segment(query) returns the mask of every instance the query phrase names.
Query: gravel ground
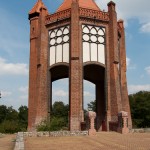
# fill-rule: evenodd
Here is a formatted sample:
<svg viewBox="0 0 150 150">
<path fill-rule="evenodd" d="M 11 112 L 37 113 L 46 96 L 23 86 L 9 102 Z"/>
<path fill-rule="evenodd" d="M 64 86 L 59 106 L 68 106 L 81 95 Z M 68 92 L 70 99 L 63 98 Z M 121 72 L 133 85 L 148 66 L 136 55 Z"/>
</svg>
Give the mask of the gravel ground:
<svg viewBox="0 0 150 150">
<path fill-rule="evenodd" d="M 25 138 L 25 150 L 150 150 L 150 133 L 132 133 L 125 135 L 113 132 L 101 132 L 94 136 L 88 136 L 60 137 L 31 137 Z"/>
<path fill-rule="evenodd" d="M 1 133 L 0 138 L 0 150 L 13 150 L 15 143 L 15 141 L 16 135 L 14 134 L 7 135 L 9 134 L 2 135 Z"/>
</svg>

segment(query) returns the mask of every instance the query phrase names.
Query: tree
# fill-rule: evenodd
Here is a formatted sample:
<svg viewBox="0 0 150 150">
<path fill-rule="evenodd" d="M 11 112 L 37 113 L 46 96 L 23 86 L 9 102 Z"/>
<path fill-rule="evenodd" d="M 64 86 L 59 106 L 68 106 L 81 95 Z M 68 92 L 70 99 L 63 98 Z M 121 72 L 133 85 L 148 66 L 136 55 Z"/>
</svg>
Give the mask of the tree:
<svg viewBox="0 0 150 150">
<path fill-rule="evenodd" d="M 11 107 L 8 107 L 7 110 L 6 118 L 4 119 L 11 121 L 11 120 L 16 121 L 18 121 L 18 112 L 14 109 L 13 109 L 12 105 Z"/>
<path fill-rule="evenodd" d="M 67 127 L 68 125 L 68 117 L 69 107 L 68 103 L 66 106 L 62 101 L 57 101 L 53 104 L 52 108 L 51 121 L 51 126 L 55 126 L 55 124 L 62 124 L 58 126 L 61 128 L 62 127 Z M 56 120 L 60 120 L 58 121 L 56 123 Z"/>
<path fill-rule="evenodd" d="M 20 112 L 18 114 L 19 122 L 22 127 L 23 130 L 23 128 L 26 129 L 27 128 L 28 122 L 28 110 L 27 106 L 20 106 L 18 110 Z"/>
<path fill-rule="evenodd" d="M 133 123 L 133 127 L 150 127 L 150 92 L 145 91 L 142 91 L 138 92 L 139 93 L 129 95 L 129 98 L 131 110 L 131 114 Z"/>
<path fill-rule="evenodd" d="M 38 131 L 56 131 L 64 129 L 67 130 L 68 128 L 68 117 L 69 107 L 68 103 L 66 106 L 63 102 L 60 101 L 58 101 L 54 103 L 52 107 L 52 110 L 50 116 L 50 122 L 45 120 L 41 122 L 42 123 L 38 125 L 37 128 Z"/>
<path fill-rule="evenodd" d="M 2 123 L 5 119 L 8 112 L 7 107 L 5 105 L 1 105 L 0 108 L 0 123 Z"/>
<path fill-rule="evenodd" d="M 0 107 L 0 132 L 5 133 L 14 133 L 20 131 L 26 131 L 27 127 L 27 122 L 28 110 L 27 106 L 21 106 L 18 110 L 20 111 L 18 112 L 14 109 L 13 109 L 12 105 L 11 107 L 7 107 L 3 105 L 1 106 Z"/>
<path fill-rule="evenodd" d="M 57 101 L 53 104 L 52 109 L 52 116 L 59 117 L 68 117 L 69 105 L 68 104 L 66 105 L 61 101 Z"/>
<path fill-rule="evenodd" d="M 88 104 L 88 110 L 96 112 L 96 100 L 92 101 Z"/>
</svg>

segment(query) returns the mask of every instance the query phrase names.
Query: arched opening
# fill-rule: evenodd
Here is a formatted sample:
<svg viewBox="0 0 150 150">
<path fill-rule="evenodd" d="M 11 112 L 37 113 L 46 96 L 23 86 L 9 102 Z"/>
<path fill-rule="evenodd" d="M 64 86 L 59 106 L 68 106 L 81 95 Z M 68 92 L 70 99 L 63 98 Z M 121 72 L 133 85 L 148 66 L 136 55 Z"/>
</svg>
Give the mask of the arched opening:
<svg viewBox="0 0 150 150">
<path fill-rule="evenodd" d="M 92 82 L 85 80 L 83 82 L 83 98 L 84 106 L 83 104 L 84 110 L 94 110 L 92 107 L 91 109 L 87 106 L 92 103 L 96 100 L 95 91 L 95 84 L 92 83 Z"/>
<path fill-rule="evenodd" d="M 95 64 L 89 63 L 84 66 L 84 79 L 93 83 L 94 85 L 95 83 L 95 90 L 96 106 L 96 130 L 99 131 L 105 131 L 106 129 L 106 120 L 105 122 L 106 116 L 106 106 L 105 89 L 105 68 L 102 66 L 96 63 Z"/>
<path fill-rule="evenodd" d="M 68 94 L 69 88 L 69 82 L 68 78 L 69 74 L 69 69 L 68 65 L 60 64 L 62 65 L 57 65 L 52 67 L 50 70 L 50 86 L 51 84 L 50 93 L 51 97 L 50 98 L 50 108 L 51 124 L 56 120 L 57 123 L 56 124 L 58 123 L 59 129 L 63 129 L 67 130 L 68 129 L 69 115 L 68 116 L 69 110 L 69 98 Z"/>
<path fill-rule="evenodd" d="M 69 92 L 68 94 L 69 88 L 69 79 L 67 78 L 63 78 L 65 79 L 60 79 L 52 82 L 52 104 L 53 104 L 57 101 L 62 101 L 65 105 L 69 104 L 69 99 L 68 101 L 69 96 Z"/>
</svg>

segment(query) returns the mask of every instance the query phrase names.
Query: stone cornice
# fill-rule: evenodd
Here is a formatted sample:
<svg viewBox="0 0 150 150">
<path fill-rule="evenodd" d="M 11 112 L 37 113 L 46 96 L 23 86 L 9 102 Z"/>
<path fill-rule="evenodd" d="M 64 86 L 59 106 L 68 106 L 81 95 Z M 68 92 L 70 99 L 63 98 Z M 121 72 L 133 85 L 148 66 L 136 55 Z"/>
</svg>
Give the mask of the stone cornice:
<svg viewBox="0 0 150 150">
<path fill-rule="evenodd" d="M 84 8 L 79 8 L 79 16 L 83 18 L 89 18 L 99 20 L 105 21 L 109 21 L 109 13 L 107 12 L 100 11 Z M 68 10 L 64 10 L 50 15 L 46 16 L 45 20 L 45 24 L 47 25 L 51 23 L 53 23 L 60 20 L 66 19 L 71 17 L 71 9 L 66 9 Z"/>
</svg>

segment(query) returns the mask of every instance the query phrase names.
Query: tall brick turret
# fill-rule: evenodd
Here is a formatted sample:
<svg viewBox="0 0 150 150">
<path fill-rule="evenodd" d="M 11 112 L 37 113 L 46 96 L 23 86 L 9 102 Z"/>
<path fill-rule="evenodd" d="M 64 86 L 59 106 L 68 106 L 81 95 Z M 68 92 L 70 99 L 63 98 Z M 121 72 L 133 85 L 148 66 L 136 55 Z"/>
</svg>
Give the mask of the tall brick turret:
<svg viewBox="0 0 150 150">
<path fill-rule="evenodd" d="M 32 130 L 36 129 L 36 125 L 48 117 L 52 109 L 52 82 L 64 78 L 69 78 L 69 105 L 70 109 L 68 114 L 69 118 L 69 129 L 72 131 L 81 130 L 81 124 L 84 124 L 84 113 L 83 109 L 84 103 L 83 92 L 84 88 L 83 83 L 84 79 L 89 81 L 95 84 L 96 106 L 96 131 L 106 131 L 113 130 L 117 131 L 118 117 L 118 113 L 122 111 L 128 112 L 129 121 L 128 122 L 130 128 L 132 128 L 131 117 L 128 96 L 126 78 L 126 61 L 125 38 L 123 20 L 117 21 L 117 15 L 114 2 L 108 2 L 108 12 L 101 11 L 101 10 L 96 4 L 94 0 L 64 0 L 64 1 L 54 14 L 49 14 L 42 0 L 38 0 L 35 5 L 29 13 L 30 27 L 30 61 L 29 84 L 29 118 L 28 129 Z"/>
<path fill-rule="evenodd" d="M 49 87 L 47 83 L 48 83 L 48 71 L 47 73 L 48 67 L 48 45 L 47 30 L 45 26 L 45 16 L 49 14 L 48 13 L 47 8 L 46 8 L 41 0 L 38 0 L 34 7 L 33 8 L 29 13 L 30 27 L 30 61 L 29 82 L 29 103 L 28 128 L 30 130 L 35 129 L 35 126 L 39 123 L 44 119 L 46 118 L 47 120 L 48 108 L 48 93 Z"/>
</svg>

